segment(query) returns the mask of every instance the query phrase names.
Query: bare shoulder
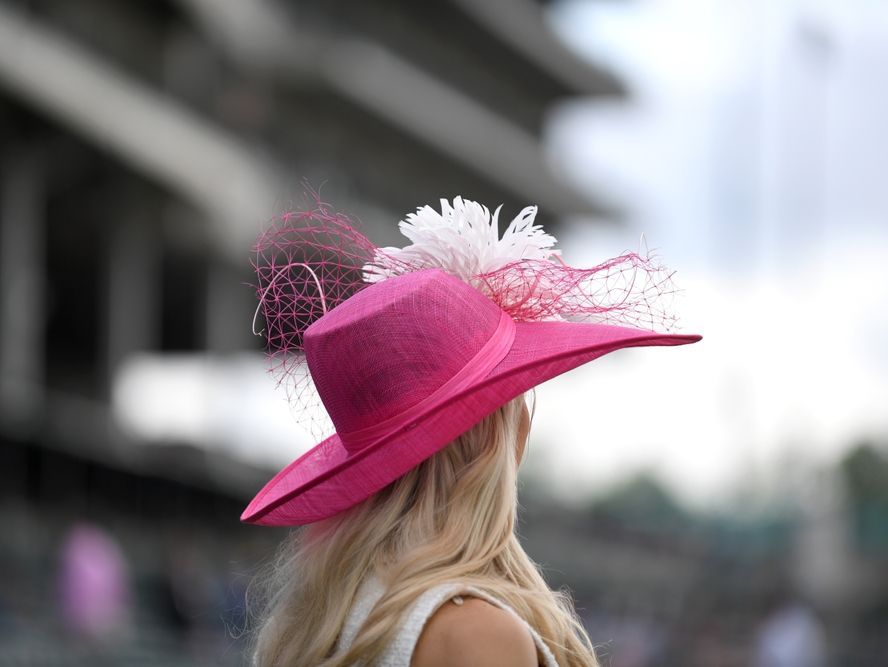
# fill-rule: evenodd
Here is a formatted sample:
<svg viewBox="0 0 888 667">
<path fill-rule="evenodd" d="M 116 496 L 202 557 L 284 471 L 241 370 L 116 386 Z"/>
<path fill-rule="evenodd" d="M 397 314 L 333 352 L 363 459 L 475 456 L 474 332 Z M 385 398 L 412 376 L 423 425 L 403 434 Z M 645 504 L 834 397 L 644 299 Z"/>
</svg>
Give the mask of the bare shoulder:
<svg viewBox="0 0 888 667">
<path fill-rule="evenodd" d="M 512 614 L 481 599 L 467 597 L 461 606 L 448 601 L 429 619 L 418 641 L 411 663 L 411 667 L 441 667 L 457 665 L 464 667 L 537 667 L 538 663 L 535 644 L 525 625 Z"/>
</svg>

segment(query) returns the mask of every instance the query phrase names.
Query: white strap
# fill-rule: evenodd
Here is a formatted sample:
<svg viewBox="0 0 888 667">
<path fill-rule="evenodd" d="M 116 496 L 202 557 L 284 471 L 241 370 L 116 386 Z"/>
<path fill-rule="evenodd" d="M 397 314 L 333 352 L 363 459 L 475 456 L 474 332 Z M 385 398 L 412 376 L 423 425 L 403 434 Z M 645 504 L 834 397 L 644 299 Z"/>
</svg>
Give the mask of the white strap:
<svg viewBox="0 0 888 667">
<path fill-rule="evenodd" d="M 527 628 L 533 639 L 539 654 L 543 659 L 545 667 L 558 667 L 554 657 L 540 635 L 509 606 L 500 600 L 476 588 L 455 582 L 440 585 L 425 592 L 415 601 L 406 615 L 402 626 L 379 660 L 379 667 L 408 667 L 417 643 L 427 621 L 446 601 L 459 596 L 469 596 L 478 598 L 510 613 Z M 359 591 L 358 595 L 341 633 L 338 648 L 343 651 L 353 642 L 358 631 L 384 592 L 384 588 L 377 579 L 371 578 L 366 581 Z"/>
</svg>

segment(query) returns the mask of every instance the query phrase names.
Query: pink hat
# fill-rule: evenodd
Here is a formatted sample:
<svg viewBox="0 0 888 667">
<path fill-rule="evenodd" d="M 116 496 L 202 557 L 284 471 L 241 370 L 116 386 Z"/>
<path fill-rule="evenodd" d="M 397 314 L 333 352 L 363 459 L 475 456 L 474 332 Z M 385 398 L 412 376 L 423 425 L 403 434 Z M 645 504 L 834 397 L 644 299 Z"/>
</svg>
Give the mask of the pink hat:
<svg viewBox="0 0 888 667">
<path fill-rule="evenodd" d="M 259 241 L 260 258 L 287 247 L 286 261 L 259 262 L 261 300 L 272 346 L 283 337 L 292 342 L 270 352 L 279 362 L 281 353 L 302 355 L 336 432 L 279 472 L 254 498 L 241 516 L 243 521 L 265 525 L 300 525 L 332 516 L 368 498 L 425 460 L 500 406 L 546 380 L 619 348 L 642 346 L 680 345 L 700 341 L 700 336 L 663 333 L 600 322 L 578 322 L 554 317 L 552 299 L 578 302 L 577 272 L 586 274 L 583 289 L 589 294 L 593 280 L 613 279 L 615 264 L 597 266 L 598 276 L 567 267 L 548 256 L 527 261 L 525 247 L 518 260 L 471 276 L 485 278 L 480 282 L 457 277 L 458 271 L 432 267 L 438 259 L 408 260 L 395 249 L 375 249 L 340 218 L 321 206 L 316 210 L 285 218 L 285 225 Z M 363 256 L 356 248 L 370 252 L 367 264 L 358 264 L 358 283 L 348 295 L 325 288 L 329 285 L 343 286 L 345 276 L 354 275 L 356 266 L 344 267 L 342 257 Z M 330 250 L 331 223 L 339 235 L 338 255 L 307 256 L 305 247 L 323 236 L 326 252 Z M 516 308 L 529 317 L 529 303 L 535 299 L 546 317 L 516 322 Z M 456 199 L 447 224 L 466 219 L 464 210 L 474 203 Z M 543 236 L 526 209 L 516 221 L 537 238 Z M 575 282 L 570 289 L 544 276 L 555 267 Z M 489 289 L 498 283 L 493 274 L 508 267 L 510 291 Z M 521 299 L 515 300 L 517 276 L 527 282 L 531 273 L 536 284 L 525 283 Z M 321 303 L 323 315 L 313 318 L 303 301 Z M 280 281 L 283 270 L 306 274 L 300 281 Z M 426 207 L 401 225 L 415 228 Z M 614 313 L 618 306 L 597 304 L 597 314 Z M 292 295 L 282 300 L 280 285 Z M 628 304 L 624 291 L 619 307 Z"/>
</svg>

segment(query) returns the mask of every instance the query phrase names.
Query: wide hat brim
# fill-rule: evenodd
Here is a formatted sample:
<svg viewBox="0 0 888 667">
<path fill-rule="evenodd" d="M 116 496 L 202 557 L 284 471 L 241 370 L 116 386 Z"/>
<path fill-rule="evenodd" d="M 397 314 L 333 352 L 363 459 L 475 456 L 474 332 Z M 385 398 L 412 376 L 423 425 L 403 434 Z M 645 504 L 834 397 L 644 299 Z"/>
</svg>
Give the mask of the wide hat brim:
<svg viewBox="0 0 888 667">
<path fill-rule="evenodd" d="M 349 452 L 336 434 L 324 440 L 282 470 L 255 496 L 241 516 L 242 521 L 259 525 L 280 526 L 303 525 L 332 516 L 361 502 L 397 479 L 442 448 L 502 405 L 539 384 L 615 350 L 628 347 L 685 345 L 700 340 L 700 335 L 664 334 L 631 328 L 591 323 L 557 322 L 515 322 L 515 339 L 508 353 L 483 379 L 457 394 L 444 398 L 418 418 L 356 451 Z"/>
</svg>

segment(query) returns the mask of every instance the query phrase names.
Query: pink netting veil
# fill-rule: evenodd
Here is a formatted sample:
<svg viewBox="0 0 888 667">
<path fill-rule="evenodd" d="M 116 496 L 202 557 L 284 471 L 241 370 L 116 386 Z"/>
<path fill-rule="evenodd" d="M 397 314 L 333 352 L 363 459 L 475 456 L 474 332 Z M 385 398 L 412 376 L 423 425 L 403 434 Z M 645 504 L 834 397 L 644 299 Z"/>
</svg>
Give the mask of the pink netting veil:
<svg viewBox="0 0 888 667">
<path fill-rule="evenodd" d="M 671 331 L 676 321 L 665 302 L 675 293 L 670 270 L 658 263 L 653 255 L 627 252 L 591 268 L 582 269 L 569 266 L 560 261 L 527 260 L 514 262 L 497 270 L 477 276 L 481 289 L 517 321 L 543 321 L 554 320 L 591 321 L 628 326 L 655 331 Z"/>
<path fill-rule="evenodd" d="M 315 205 L 308 210 L 284 212 L 257 240 L 253 265 L 258 278 L 257 293 L 259 303 L 254 321 L 254 333 L 265 336 L 270 369 L 279 386 L 283 387 L 300 425 L 318 439 L 331 435 L 333 428 L 310 376 L 303 351 L 303 335 L 308 326 L 368 284 L 363 279 L 362 268 L 374 255 L 376 248 L 356 227 L 352 221 L 315 197 Z M 256 332 L 256 321 L 261 313 L 265 328 Z"/>
</svg>

